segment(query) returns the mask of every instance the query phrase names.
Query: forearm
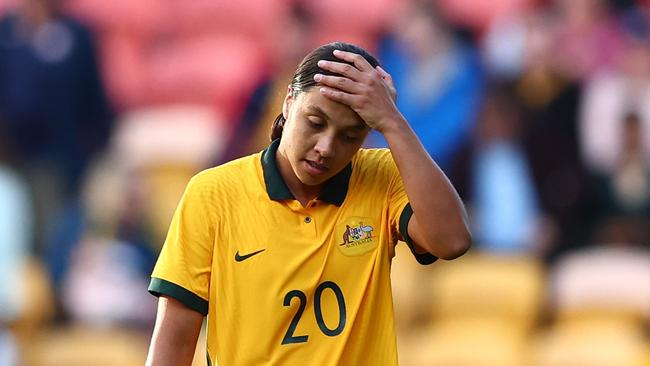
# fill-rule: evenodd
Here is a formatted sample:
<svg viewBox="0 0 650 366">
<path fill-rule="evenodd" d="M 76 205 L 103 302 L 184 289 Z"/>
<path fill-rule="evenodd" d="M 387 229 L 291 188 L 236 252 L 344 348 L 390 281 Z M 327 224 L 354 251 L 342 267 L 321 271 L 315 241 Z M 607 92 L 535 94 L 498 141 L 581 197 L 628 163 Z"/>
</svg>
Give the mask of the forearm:
<svg viewBox="0 0 650 366">
<path fill-rule="evenodd" d="M 446 176 L 429 155 L 422 145 L 417 137 L 406 121 L 400 117 L 382 132 L 388 143 L 404 184 L 405 189 L 413 210 L 413 215 L 408 227 L 408 234 L 419 247 L 440 258 L 447 259 L 452 259 L 461 255 L 469 248 L 471 240 L 467 219 L 467 215 L 461 200 Z"/>
</svg>

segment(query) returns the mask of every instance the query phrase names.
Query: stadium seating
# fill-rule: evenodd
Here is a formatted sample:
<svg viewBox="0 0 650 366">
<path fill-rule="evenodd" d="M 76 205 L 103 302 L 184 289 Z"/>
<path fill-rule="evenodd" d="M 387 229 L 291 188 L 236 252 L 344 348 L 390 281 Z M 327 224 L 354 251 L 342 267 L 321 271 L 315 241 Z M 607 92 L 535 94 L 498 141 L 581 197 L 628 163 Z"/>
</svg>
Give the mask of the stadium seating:
<svg viewBox="0 0 650 366">
<path fill-rule="evenodd" d="M 189 2 L 182 0 L 174 0 L 167 3 L 175 17 L 174 28 L 175 33 L 192 36 L 202 36 L 209 35 L 218 36 L 229 35 L 251 37 L 257 40 L 258 46 L 266 47 L 272 45 L 264 43 L 270 42 L 274 31 L 282 32 L 282 19 L 286 16 L 289 9 L 289 0 L 242 0 L 238 1 L 218 0 L 194 0 Z"/>
<path fill-rule="evenodd" d="M 539 337 L 532 355 L 531 365 L 536 366 L 610 366 L 614 365 L 629 366 L 647 366 L 649 360 L 647 356 L 647 346 L 639 331 L 613 324 L 608 324 L 596 322 L 590 323 L 579 323 L 581 324 L 558 325 Z"/>
<path fill-rule="evenodd" d="M 35 258 L 31 258 L 26 264 L 22 275 L 24 288 L 23 293 L 24 304 L 17 320 L 11 327 L 17 339 L 19 347 L 23 350 L 28 350 L 31 346 L 32 339 L 53 316 L 55 308 L 54 296 L 51 285 L 48 273 L 42 263 Z"/>
<path fill-rule="evenodd" d="M 138 107 L 172 103 L 201 103 L 205 105 L 215 105 L 226 114 L 236 115 L 243 107 L 242 103 L 252 91 L 261 74 L 266 71 L 267 57 L 275 31 L 281 31 L 278 20 L 284 17 L 287 7 L 276 1 L 181 1 L 161 2 L 119 0 L 108 2 L 93 0 L 71 0 L 66 6 L 67 11 L 92 26 L 99 41 L 99 52 L 109 93 L 120 111 Z"/>
<path fill-rule="evenodd" d="M 321 0 L 308 0 L 304 2 L 308 8 L 316 15 L 314 21 L 323 28 L 336 29 L 349 29 L 358 32 L 375 33 L 385 27 L 391 22 L 392 18 L 403 4 L 405 0 L 361 0 L 357 1 L 339 0 L 319 1 Z"/>
<path fill-rule="evenodd" d="M 173 24 L 174 15 L 167 6 L 163 6 L 162 2 L 154 0 L 141 0 L 137 1 L 121 0 L 113 0 L 109 2 L 100 0 L 67 0 L 64 4 L 66 12 L 80 19 L 91 26 L 95 30 L 102 33 L 112 33 L 119 32 L 134 35 L 152 35 L 163 32 Z"/>
<path fill-rule="evenodd" d="M 229 132 L 221 116 L 211 108 L 198 105 L 167 105 L 169 106 L 138 109 L 123 115 L 118 122 L 118 126 L 111 143 L 113 151 L 128 165 L 136 167 L 166 163 L 177 163 L 198 166 L 206 166 L 221 150 Z"/>
<path fill-rule="evenodd" d="M 305 1 L 307 7 L 314 16 L 315 34 L 316 43 L 322 44 L 334 41 L 345 41 L 357 44 L 373 52 L 376 48 L 377 35 L 390 28 L 393 17 L 403 4 L 405 0 L 361 0 L 357 1 L 339 0 L 320 1 L 316 0 Z"/>
<path fill-rule="evenodd" d="M 542 301 L 544 274 L 541 264 L 534 258 L 509 256 L 494 256 L 483 254 L 470 254 L 452 262 L 439 261 L 426 272 L 427 277 L 418 282 L 420 290 L 430 282 L 431 287 L 430 296 L 415 302 L 430 312 L 432 322 L 419 332 L 404 333 L 400 342 L 400 355 L 402 364 L 417 366 L 421 365 L 498 366 L 517 366 L 527 364 L 528 347 L 527 340 L 537 323 Z"/>
<path fill-rule="evenodd" d="M 434 323 L 438 325 L 468 320 L 495 322 L 516 331 L 522 336 L 527 334 L 537 322 L 540 310 L 544 288 L 544 273 L 540 262 L 534 258 L 514 256 L 497 256 L 482 254 L 469 254 L 454 261 L 438 263 L 432 277 L 433 289 L 432 297 L 434 301 L 432 308 L 434 315 Z"/>
<path fill-rule="evenodd" d="M 138 36 L 126 34 L 107 32 L 98 36 L 100 47 L 99 51 L 102 61 L 102 66 L 104 73 L 104 78 L 108 94 L 114 105 L 119 110 L 128 110 L 147 104 L 150 98 L 146 91 L 150 86 L 146 81 L 148 73 L 146 59 L 143 55 L 146 42 L 145 38 Z"/>
<path fill-rule="evenodd" d="M 229 36 L 215 37 L 207 36 L 181 39 L 160 49 L 154 50 L 147 56 L 147 69 L 149 73 L 147 91 L 153 104 L 194 103 L 214 105 L 231 120 L 243 108 L 242 102 L 252 91 L 260 77 L 264 74 L 266 63 L 263 51 L 258 47 L 254 39 L 238 36 Z"/>
<path fill-rule="evenodd" d="M 550 293 L 554 310 L 560 322 L 591 322 L 603 318 L 624 323 L 641 324 L 640 321 L 650 319 L 650 287 L 647 282 L 650 277 L 650 252 L 640 249 L 609 247 L 597 247 L 586 250 L 575 252 L 567 255 L 555 266 L 551 274 Z"/>
<path fill-rule="evenodd" d="M 402 336 L 407 337 L 416 328 L 429 320 L 430 314 L 430 293 L 426 291 L 422 291 L 422 285 L 428 283 L 430 279 L 431 268 L 420 265 L 413 257 L 408 247 L 405 243 L 399 242 L 395 249 L 395 256 L 393 259 L 391 267 L 391 280 L 395 314 L 395 322 L 399 340 Z"/>
<path fill-rule="evenodd" d="M 610 246 L 608 247 L 594 247 L 565 255 L 551 270 L 549 290 L 551 310 L 555 317 L 554 325 L 539 336 L 534 345 L 531 364 L 535 366 L 599 366 L 612 365 L 639 366 L 648 365 L 647 344 L 643 336 L 644 325 L 650 317 L 650 288 L 647 283 L 650 276 L 650 253 L 641 249 L 626 248 L 622 246 Z"/>
<path fill-rule="evenodd" d="M 420 334 L 415 338 L 400 343 L 406 347 L 401 348 L 403 364 L 413 366 L 518 366 L 527 365 L 527 346 L 526 339 L 520 336 L 517 331 L 500 322 L 490 321 L 465 320 L 433 327 L 430 331 Z"/>
<path fill-rule="evenodd" d="M 0 0 L 0 16 L 6 12 L 10 11 L 11 9 L 15 8 L 17 1 L 15 0 Z"/>
<path fill-rule="evenodd" d="M 146 356 L 149 335 L 126 330 L 78 327 L 59 329 L 51 329 L 44 332 L 30 341 L 30 348 L 25 361 L 25 366 L 86 366 L 90 365 L 99 366 L 140 366 L 144 364 Z"/>
</svg>

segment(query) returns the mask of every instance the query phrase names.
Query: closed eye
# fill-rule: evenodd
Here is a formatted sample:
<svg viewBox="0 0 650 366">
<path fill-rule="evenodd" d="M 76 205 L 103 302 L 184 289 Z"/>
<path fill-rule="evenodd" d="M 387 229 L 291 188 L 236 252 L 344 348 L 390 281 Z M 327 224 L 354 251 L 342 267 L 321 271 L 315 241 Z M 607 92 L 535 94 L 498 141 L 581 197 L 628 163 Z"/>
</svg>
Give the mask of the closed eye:
<svg viewBox="0 0 650 366">
<path fill-rule="evenodd" d="M 315 118 L 308 118 L 308 123 L 311 128 L 317 129 L 321 129 L 325 127 L 325 125 L 323 121 L 319 119 Z"/>
<path fill-rule="evenodd" d="M 351 143 L 355 143 L 359 141 L 360 137 L 359 136 L 345 135 L 344 135 L 343 139 L 347 142 Z"/>
</svg>

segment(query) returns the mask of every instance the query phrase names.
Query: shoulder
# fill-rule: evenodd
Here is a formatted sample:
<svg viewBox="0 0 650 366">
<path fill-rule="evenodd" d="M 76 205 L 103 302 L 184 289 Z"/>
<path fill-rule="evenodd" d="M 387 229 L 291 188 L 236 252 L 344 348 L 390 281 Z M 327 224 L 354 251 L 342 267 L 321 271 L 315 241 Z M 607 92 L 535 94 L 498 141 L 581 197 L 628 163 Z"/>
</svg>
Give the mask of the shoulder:
<svg viewBox="0 0 650 366">
<path fill-rule="evenodd" d="M 396 173 L 397 175 L 397 169 L 390 150 L 386 148 L 380 148 L 376 149 L 360 149 L 352 160 L 353 168 L 353 174 L 358 178 L 364 181 L 371 181 L 377 184 L 381 182 L 389 182 Z"/>
<path fill-rule="evenodd" d="M 202 171 L 192 177 L 188 185 L 187 191 L 197 193 L 204 197 L 218 195 L 222 196 L 235 193 L 246 188 L 261 179 L 261 153 L 256 153 Z"/>
<path fill-rule="evenodd" d="M 395 164 L 390 150 L 386 148 L 377 148 L 367 149 L 363 148 L 358 151 L 353 160 L 353 166 L 368 172 L 380 172 L 386 169 L 391 169 Z"/>
</svg>

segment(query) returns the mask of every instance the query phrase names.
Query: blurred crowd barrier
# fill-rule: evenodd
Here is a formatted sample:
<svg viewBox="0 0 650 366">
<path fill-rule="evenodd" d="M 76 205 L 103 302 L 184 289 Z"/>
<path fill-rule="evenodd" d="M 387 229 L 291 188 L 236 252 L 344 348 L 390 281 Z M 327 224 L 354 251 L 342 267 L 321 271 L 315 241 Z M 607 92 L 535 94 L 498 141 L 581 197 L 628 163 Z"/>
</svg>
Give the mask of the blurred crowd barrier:
<svg viewBox="0 0 650 366">
<path fill-rule="evenodd" d="M 155 316 L 156 301 L 146 290 L 150 273 L 165 236 L 169 220 L 188 179 L 202 169 L 263 149 L 295 68 L 302 57 L 318 45 L 338 39 L 361 45 L 376 54 L 398 88 L 397 104 L 427 149 L 456 186 L 470 213 L 475 247 L 461 259 L 419 267 L 401 243 L 393 263 L 392 279 L 401 365 L 482 366 L 650 366 L 650 2 L 642 0 L 239 0 L 137 0 L 0 0 L 0 279 L 0 366 L 33 365 L 143 365 Z M 381 135 L 370 134 L 366 147 L 387 146 Z M 195 365 L 205 365 L 205 342 L 199 342 Z"/>
</svg>

